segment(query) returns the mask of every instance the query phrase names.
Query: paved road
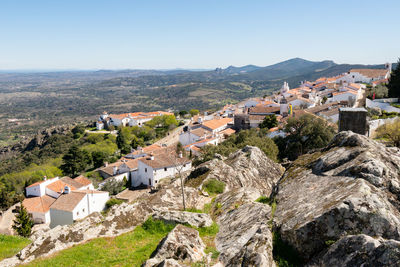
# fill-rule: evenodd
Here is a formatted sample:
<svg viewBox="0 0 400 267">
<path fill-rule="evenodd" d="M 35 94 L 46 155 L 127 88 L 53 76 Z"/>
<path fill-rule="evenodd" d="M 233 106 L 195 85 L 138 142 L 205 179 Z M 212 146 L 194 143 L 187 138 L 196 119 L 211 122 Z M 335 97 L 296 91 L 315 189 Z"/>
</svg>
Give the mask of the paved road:
<svg viewBox="0 0 400 267">
<path fill-rule="evenodd" d="M 117 135 L 118 131 L 117 130 L 111 131 L 103 130 L 97 131 L 85 130 L 86 133 L 91 133 L 106 134 L 110 134 Z"/>
</svg>

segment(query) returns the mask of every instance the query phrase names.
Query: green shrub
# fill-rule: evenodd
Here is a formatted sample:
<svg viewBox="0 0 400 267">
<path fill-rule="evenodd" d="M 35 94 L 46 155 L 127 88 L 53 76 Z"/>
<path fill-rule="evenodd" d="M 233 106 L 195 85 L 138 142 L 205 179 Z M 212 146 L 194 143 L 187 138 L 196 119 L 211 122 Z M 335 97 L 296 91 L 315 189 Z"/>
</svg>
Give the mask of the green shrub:
<svg viewBox="0 0 400 267">
<path fill-rule="evenodd" d="M 170 223 L 166 223 L 160 220 L 155 220 L 151 217 L 150 217 L 143 223 L 142 227 L 145 231 L 151 234 L 160 233 L 167 233 L 171 231 L 175 226 L 177 224 Z"/>
<path fill-rule="evenodd" d="M 225 183 L 222 182 L 213 178 L 208 180 L 204 183 L 203 188 L 204 189 L 210 194 L 220 194 L 224 192 L 225 188 Z"/>
<path fill-rule="evenodd" d="M 105 205 L 106 205 L 106 210 L 109 210 L 112 206 L 117 205 L 119 205 L 123 203 L 123 200 L 118 199 L 114 198 L 112 198 L 108 200 Z"/>
<path fill-rule="evenodd" d="M 270 198 L 265 196 L 263 196 L 259 197 L 257 200 L 256 198 L 256 202 L 257 202 L 265 204 L 270 204 L 271 200 Z"/>
</svg>

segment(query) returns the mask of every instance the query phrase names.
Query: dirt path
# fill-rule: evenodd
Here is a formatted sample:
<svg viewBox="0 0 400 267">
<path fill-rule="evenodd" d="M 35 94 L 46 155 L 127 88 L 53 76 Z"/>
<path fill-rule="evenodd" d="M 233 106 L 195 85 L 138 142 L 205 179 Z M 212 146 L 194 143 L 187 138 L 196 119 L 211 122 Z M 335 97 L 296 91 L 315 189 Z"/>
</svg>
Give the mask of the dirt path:
<svg viewBox="0 0 400 267">
<path fill-rule="evenodd" d="M 175 144 L 179 142 L 179 135 L 183 129 L 183 127 L 189 124 L 189 122 L 188 121 L 185 125 L 181 126 L 178 127 L 173 130 L 165 137 L 161 139 L 154 143 L 160 145 L 165 144 L 168 146 L 170 146 Z"/>
<path fill-rule="evenodd" d="M 12 235 L 13 233 L 12 226 L 13 224 L 13 220 L 15 219 L 15 215 L 16 214 L 12 213 L 12 210 L 16 208 L 17 204 L 18 205 L 20 204 L 18 203 L 9 208 L 8 210 L 3 212 L 2 216 L 0 218 L 0 234 Z"/>
</svg>

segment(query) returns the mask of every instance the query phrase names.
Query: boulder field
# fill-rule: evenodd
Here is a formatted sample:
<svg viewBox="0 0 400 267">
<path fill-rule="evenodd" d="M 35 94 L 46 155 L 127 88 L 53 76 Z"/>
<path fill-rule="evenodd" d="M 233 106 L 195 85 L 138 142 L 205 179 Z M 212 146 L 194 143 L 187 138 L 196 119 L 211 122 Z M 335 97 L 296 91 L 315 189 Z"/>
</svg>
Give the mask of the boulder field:
<svg viewBox="0 0 400 267">
<path fill-rule="evenodd" d="M 351 132 L 338 133 L 328 146 L 313 153 L 303 155 L 289 165 L 286 169 L 271 160 L 257 147 L 245 147 L 226 158 L 218 155 L 212 160 L 204 163 L 192 170 L 185 183 L 186 206 L 201 213 L 182 211 L 182 198 L 179 179 L 174 181 L 154 193 L 143 195 L 133 203 L 125 203 L 113 207 L 106 215 L 94 214 L 69 226 L 60 226 L 50 230 L 36 232 L 31 238 L 33 242 L 15 256 L 0 262 L 0 266 L 13 266 L 26 263 L 38 257 L 48 256 L 58 251 L 97 237 L 118 235 L 132 230 L 151 216 L 155 219 L 178 224 L 161 242 L 143 266 L 191 266 L 195 262 L 202 262 L 203 266 L 278 266 L 282 263 L 303 266 L 400 266 L 400 149 L 391 148 L 368 138 Z M 210 256 L 205 253 L 205 245 L 196 229 L 209 226 L 216 222 L 220 228 L 213 241 L 219 253 L 217 260 L 210 261 Z M 206 183 L 213 179 L 226 184 L 222 193 L 209 195 L 204 188 Z"/>
</svg>

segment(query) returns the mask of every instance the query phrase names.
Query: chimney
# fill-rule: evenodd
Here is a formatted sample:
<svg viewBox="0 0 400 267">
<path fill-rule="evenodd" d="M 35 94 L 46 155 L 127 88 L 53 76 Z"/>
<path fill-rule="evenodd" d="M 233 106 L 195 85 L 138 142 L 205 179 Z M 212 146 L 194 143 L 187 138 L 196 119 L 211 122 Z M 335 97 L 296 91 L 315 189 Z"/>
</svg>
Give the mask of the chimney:
<svg viewBox="0 0 400 267">
<path fill-rule="evenodd" d="M 43 179 L 45 182 L 47 180 L 47 176 L 44 176 Z"/>
<path fill-rule="evenodd" d="M 183 154 L 181 150 L 178 155 L 180 159 L 181 158 L 183 157 Z"/>
<path fill-rule="evenodd" d="M 150 154 L 150 160 L 154 160 L 154 155 L 152 154 Z"/>
<path fill-rule="evenodd" d="M 69 194 L 70 192 L 70 187 L 69 186 L 65 186 L 64 189 L 63 194 Z"/>
<path fill-rule="evenodd" d="M 116 175 L 118 171 L 118 167 L 116 166 L 114 166 L 113 169 L 113 175 Z"/>
<path fill-rule="evenodd" d="M 107 167 L 108 166 L 108 162 L 104 162 L 104 167 Z"/>
</svg>

